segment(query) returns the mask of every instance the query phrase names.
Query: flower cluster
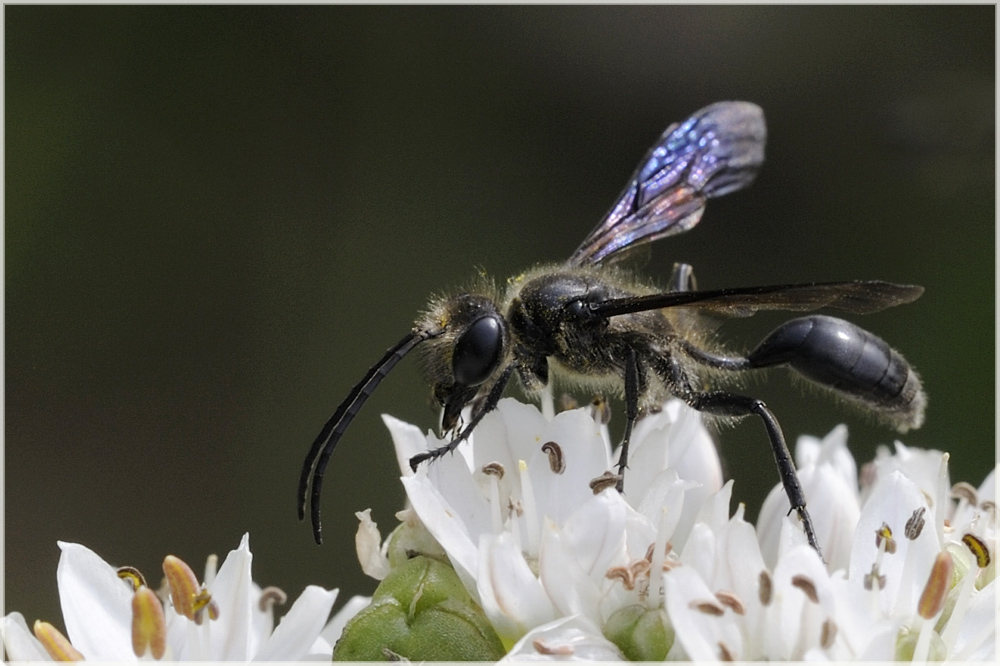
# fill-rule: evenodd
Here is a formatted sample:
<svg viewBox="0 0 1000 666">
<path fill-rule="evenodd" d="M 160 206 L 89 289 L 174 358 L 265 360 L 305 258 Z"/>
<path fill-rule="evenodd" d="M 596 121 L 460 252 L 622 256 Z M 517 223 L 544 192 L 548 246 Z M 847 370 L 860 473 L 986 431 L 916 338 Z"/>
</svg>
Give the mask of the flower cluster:
<svg viewBox="0 0 1000 666">
<path fill-rule="evenodd" d="M 244 535 L 238 548 L 232 551 L 216 571 L 216 556 L 209 557 L 202 584 L 188 565 L 178 558 L 168 555 L 163 562 L 164 585 L 157 593 L 148 587 L 142 573 L 131 567 L 114 568 L 89 549 L 79 544 L 58 542 L 62 551 L 57 572 L 60 597 L 68 638 L 47 622 L 36 621 L 31 631 L 21 613 L 11 612 L 3 620 L 3 643 L 10 661 L 91 660 L 125 662 L 151 658 L 182 661 L 328 659 L 346 621 L 369 602 L 367 598 L 355 597 L 327 623 L 338 593 L 315 586 L 307 587 L 275 629 L 273 605 L 285 602 L 285 594 L 276 588 L 262 588 L 251 581 L 251 555 L 248 535 Z"/>
<path fill-rule="evenodd" d="M 507 398 L 479 424 L 470 441 L 451 456 L 411 472 L 408 459 L 443 442 L 389 416 L 384 419 L 392 435 L 413 514 L 404 514 L 410 533 L 421 524 L 496 631 L 510 659 L 692 660 L 994 659 L 996 521 L 993 471 L 979 488 L 949 484 L 946 453 L 910 449 L 897 442 L 894 454 L 884 450 L 858 474 L 841 425 L 822 440 L 801 437 L 796 450 L 799 472 L 824 556 L 809 546 L 779 485 L 764 503 L 757 529 L 744 519 L 742 504 L 731 514 L 732 483 L 723 484 L 716 449 L 698 414 L 675 400 L 636 424 L 624 496 L 607 479 L 614 460 L 606 429 L 589 409 L 578 409 L 547 416 L 532 407 Z M 366 511 L 357 539 L 365 569 L 378 578 L 391 577 L 394 534 L 383 543 Z"/>
</svg>

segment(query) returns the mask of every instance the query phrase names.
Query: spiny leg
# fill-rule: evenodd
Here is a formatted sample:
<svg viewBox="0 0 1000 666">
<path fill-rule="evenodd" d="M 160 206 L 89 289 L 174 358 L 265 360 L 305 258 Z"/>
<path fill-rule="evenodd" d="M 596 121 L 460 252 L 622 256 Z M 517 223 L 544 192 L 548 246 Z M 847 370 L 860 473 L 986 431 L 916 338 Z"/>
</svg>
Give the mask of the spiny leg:
<svg viewBox="0 0 1000 666">
<path fill-rule="evenodd" d="M 491 388 L 484 401 L 474 409 L 469 422 L 459 433 L 456 437 L 445 445 L 411 457 L 409 464 L 411 469 L 414 473 L 422 462 L 434 460 L 454 450 L 459 444 L 470 436 L 473 430 L 487 413 L 495 409 L 513 372 L 517 368 L 517 364 L 510 364 L 501 374 L 497 381 Z"/>
<path fill-rule="evenodd" d="M 702 392 L 693 389 L 681 367 L 672 358 L 667 367 L 671 378 L 679 396 L 690 406 L 696 410 L 719 416 L 738 416 L 757 415 L 762 421 L 768 436 L 781 481 L 791 506 L 791 510 L 795 510 L 802 522 L 809 544 L 822 556 L 812 521 L 806 507 L 806 500 L 793 462 L 780 426 L 774 415 L 761 400 L 747 396 L 723 391 Z"/>
<path fill-rule="evenodd" d="M 615 487 L 620 493 L 624 493 L 624 475 L 627 464 L 629 445 L 633 427 L 638 415 L 638 404 L 640 389 L 640 376 L 637 355 L 634 349 L 629 348 L 626 361 L 625 374 L 625 396 L 626 418 L 625 430 L 620 450 L 620 454 L 618 464 L 618 479 Z"/>
</svg>

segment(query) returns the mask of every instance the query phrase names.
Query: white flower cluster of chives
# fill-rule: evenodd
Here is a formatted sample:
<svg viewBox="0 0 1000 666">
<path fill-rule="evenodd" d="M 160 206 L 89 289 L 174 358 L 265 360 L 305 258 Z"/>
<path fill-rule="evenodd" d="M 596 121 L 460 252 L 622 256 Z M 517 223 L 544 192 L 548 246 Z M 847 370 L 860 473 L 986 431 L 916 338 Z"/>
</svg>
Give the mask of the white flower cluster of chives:
<svg viewBox="0 0 1000 666">
<path fill-rule="evenodd" d="M 841 425 L 822 440 L 803 436 L 796 447 L 798 468 L 825 561 L 808 545 L 779 484 L 764 504 L 756 529 L 743 518 L 743 505 L 730 514 L 732 483 L 723 484 L 716 449 L 698 414 L 676 400 L 636 425 L 624 496 L 606 484 L 592 490 L 589 482 L 614 467 L 607 431 L 586 408 L 545 416 L 534 407 L 505 398 L 457 452 L 413 473 L 407 465 L 410 457 L 444 442 L 392 417 L 383 417 L 393 437 L 407 495 L 416 515 L 441 546 L 471 595 L 481 606 L 509 651 L 507 659 L 624 659 L 621 649 L 607 637 L 609 620 L 626 607 L 657 611 L 674 637 L 665 658 L 699 660 L 994 660 L 996 639 L 995 582 L 996 523 L 994 469 L 979 488 L 949 482 L 946 454 L 897 446 L 894 454 L 884 450 L 858 474 Z M 365 516 L 358 543 L 366 570 L 385 569 L 378 533 Z"/>
</svg>

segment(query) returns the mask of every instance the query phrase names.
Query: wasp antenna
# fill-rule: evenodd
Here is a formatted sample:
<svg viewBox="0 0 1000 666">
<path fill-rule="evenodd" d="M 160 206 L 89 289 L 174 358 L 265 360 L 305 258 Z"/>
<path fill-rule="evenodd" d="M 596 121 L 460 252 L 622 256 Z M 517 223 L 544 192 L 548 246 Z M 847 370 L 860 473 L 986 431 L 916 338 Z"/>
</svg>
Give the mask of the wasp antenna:
<svg viewBox="0 0 1000 666">
<path fill-rule="evenodd" d="M 382 357 L 353 388 L 326 423 L 312 445 L 303 465 L 298 492 L 298 520 L 304 519 L 307 498 L 311 484 L 311 517 L 316 544 L 322 544 L 319 504 L 323 476 L 329 459 L 339 440 L 363 405 L 381 381 L 403 357 L 419 343 L 442 334 L 444 330 L 412 331 L 392 347 Z"/>
</svg>

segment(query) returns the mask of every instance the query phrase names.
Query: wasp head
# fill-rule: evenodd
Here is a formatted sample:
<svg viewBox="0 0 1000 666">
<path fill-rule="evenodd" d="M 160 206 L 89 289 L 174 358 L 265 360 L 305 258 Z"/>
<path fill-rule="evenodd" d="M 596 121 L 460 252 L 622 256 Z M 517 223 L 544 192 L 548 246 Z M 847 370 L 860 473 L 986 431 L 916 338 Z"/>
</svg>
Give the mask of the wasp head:
<svg viewBox="0 0 1000 666">
<path fill-rule="evenodd" d="M 510 354 L 510 338 L 507 324 L 492 298 L 478 294 L 463 294 L 435 301 L 417 323 L 415 328 L 425 330 L 442 330 L 443 334 L 429 341 L 422 349 L 425 374 L 432 385 L 434 398 L 444 407 L 442 430 L 446 432 L 456 429 L 462 409 L 490 385 L 488 381 L 505 365 L 504 361 Z"/>
</svg>

